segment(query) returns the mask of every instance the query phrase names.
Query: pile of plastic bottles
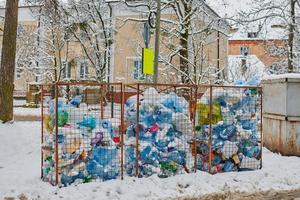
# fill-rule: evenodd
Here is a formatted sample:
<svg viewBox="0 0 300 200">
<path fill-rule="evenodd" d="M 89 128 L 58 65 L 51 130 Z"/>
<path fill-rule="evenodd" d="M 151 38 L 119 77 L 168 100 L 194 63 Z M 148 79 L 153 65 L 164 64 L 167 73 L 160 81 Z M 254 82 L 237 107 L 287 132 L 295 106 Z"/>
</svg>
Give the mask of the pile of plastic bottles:
<svg viewBox="0 0 300 200">
<path fill-rule="evenodd" d="M 200 170 L 208 171 L 211 157 L 211 173 L 258 169 L 261 165 L 261 150 L 260 139 L 257 128 L 260 118 L 257 103 L 260 97 L 257 89 L 227 88 L 213 88 L 213 101 L 210 103 L 210 89 L 196 102 L 196 128 L 192 122 L 191 108 L 188 101 L 183 97 L 173 92 L 159 92 L 153 88 L 146 89 L 139 97 L 135 95 L 127 99 L 124 112 L 126 128 L 126 133 L 124 143 L 125 173 L 130 176 L 146 177 L 156 174 L 162 178 L 182 173 L 188 173 L 196 167 Z M 93 180 L 99 180 L 103 181 L 117 178 L 120 173 L 121 140 L 120 135 L 120 119 L 100 119 L 100 106 L 95 110 L 81 102 L 81 96 L 75 96 L 70 102 L 65 98 L 58 98 L 57 111 L 54 99 L 46 99 L 47 111 L 43 118 L 44 133 L 42 149 L 43 153 L 43 179 L 51 183 L 56 183 L 56 170 L 58 169 L 59 178 L 58 182 L 65 186 L 75 183 L 89 182 Z M 209 147 L 210 119 L 210 105 L 212 105 L 212 144 L 211 152 Z M 58 168 L 56 168 L 56 137 L 58 148 Z M 56 113 L 58 117 L 58 134 L 56 135 L 55 129 Z M 197 138 L 193 138 L 196 131 Z M 195 156 L 197 162 L 195 167 Z M 243 84 L 241 81 L 236 84 Z"/>
<path fill-rule="evenodd" d="M 126 159 L 125 167 L 126 171 L 129 176 L 134 176 L 136 167 L 135 162 L 136 154 L 135 147 L 136 137 L 138 137 L 139 148 L 138 155 L 138 177 L 147 177 L 157 173 L 159 177 L 166 177 L 180 173 L 187 172 L 192 165 L 190 151 L 188 142 L 192 137 L 192 132 L 193 128 L 189 116 L 188 108 L 189 108 L 188 102 L 182 97 L 180 97 L 173 92 L 165 94 L 164 93 L 160 93 L 153 88 L 148 88 L 140 95 L 139 116 L 139 121 L 137 124 L 137 96 L 133 96 L 128 99 L 125 106 L 125 117 L 128 127 L 126 133 L 125 147 Z"/>
<path fill-rule="evenodd" d="M 118 130 L 119 123 L 110 119 L 100 119 L 99 116 L 90 111 L 86 104 L 81 103 L 81 96 L 76 96 L 69 102 L 63 98 L 58 98 L 58 165 L 59 183 L 65 186 L 76 183 L 88 182 L 92 180 L 99 180 L 103 181 L 117 178 L 119 171 L 119 146 L 120 140 Z M 55 161 L 55 142 L 56 138 L 55 133 L 55 100 L 48 99 L 48 113 L 44 117 L 44 125 L 46 132 L 44 135 L 44 142 L 42 146 L 44 159 L 43 172 L 43 179 L 51 183 L 55 183 L 56 174 Z"/>
<path fill-rule="evenodd" d="M 201 170 L 208 171 L 209 165 L 209 157 L 211 157 L 211 173 L 238 171 L 260 169 L 261 149 L 257 127 L 257 125 L 260 119 L 257 108 L 258 94 L 258 89 L 224 88 L 213 88 L 212 116 L 212 152 L 209 152 L 209 115 L 208 115 L 210 106 L 209 97 L 209 92 L 206 92 L 197 104 L 197 119 L 196 119 L 198 126 L 196 127 L 197 133 L 197 153 L 198 159 L 197 164 L 197 168 Z"/>
</svg>

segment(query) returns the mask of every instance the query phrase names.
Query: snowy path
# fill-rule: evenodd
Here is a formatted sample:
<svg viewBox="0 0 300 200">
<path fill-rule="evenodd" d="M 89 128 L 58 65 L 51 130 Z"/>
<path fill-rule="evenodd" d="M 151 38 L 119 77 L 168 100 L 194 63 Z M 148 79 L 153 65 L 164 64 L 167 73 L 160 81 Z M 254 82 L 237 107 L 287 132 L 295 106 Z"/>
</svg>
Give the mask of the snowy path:
<svg viewBox="0 0 300 200">
<path fill-rule="evenodd" d="M 102 183 L 91 183 L 59 189 L 41 181 L 39 177 L 40 175 L 40 122 L 17 122 L 13 124 L 0 125 L 0 199 L 7 197 L 17 197 L 22 194 L 31 199 L 118 199 L 123 199 L 127 200 L 140 199 L 161 199 L 183 197 L 199 197 L 204 195 L 222 192 L 232 192 L 236 191 L 252 193 L 273 190 L 291 190 L 300 188 L 300 158 L 296 157 L 283 157 L 265 150 L 263 156 L 263 169 L 251 172 L 230 173 L 211 175 L 203 172 L 199 172 L 195 174 L 180 175 L 166 179 L 160 179 L 155 176 L 143 179 L 129 178 L 125 177 L 125 181 L 115 180 Z"/>
<path fill-rule="evenodd" d="M 182 200 L 233 200 L 300 200 L 300 190 L 286 190 L 282 191 L 270 190 L 271 191 L 261 192 L 249 193 L 231 192 L 232 191 L 217 193 L 207 195 L 197 198 L 182 198 Z M 176 200 L 181 200 L 181 198 L 176 198 Z"/>
</svg>

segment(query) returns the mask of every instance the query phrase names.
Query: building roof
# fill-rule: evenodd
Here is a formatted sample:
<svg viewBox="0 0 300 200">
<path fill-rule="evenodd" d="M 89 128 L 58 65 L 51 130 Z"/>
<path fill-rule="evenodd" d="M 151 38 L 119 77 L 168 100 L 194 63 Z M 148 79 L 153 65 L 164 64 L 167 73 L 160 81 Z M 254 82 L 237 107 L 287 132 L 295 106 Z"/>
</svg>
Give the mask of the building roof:
<svg viewBox="0 0 300 200">
<path fill-rule="evenodd" d="M 281 27 L 277 24 L 272 22 L 262 25 L 257 22 L 255 23 L 251 23 L 247 25 L 241 26 L 238 29 L 235 33 L 233 33 L 229 40 L 285 40 L 289 37 L 288 36 L 287 30 Z"/>
</svg>

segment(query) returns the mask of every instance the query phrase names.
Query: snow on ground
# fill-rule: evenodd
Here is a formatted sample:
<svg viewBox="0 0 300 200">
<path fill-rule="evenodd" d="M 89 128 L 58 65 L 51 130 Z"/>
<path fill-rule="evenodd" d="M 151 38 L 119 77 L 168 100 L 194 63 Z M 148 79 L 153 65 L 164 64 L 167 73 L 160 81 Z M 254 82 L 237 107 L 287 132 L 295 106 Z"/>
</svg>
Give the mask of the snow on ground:
<svg viewBox="0 0 300 200">
<path fill-rule="evenodd" d="M 41 116 L 41 109 L 39 108 L 30 108 L 18 107 L 14 107 L 14 115 L 23 116 Z"/>
<path fill-rule="evenodd" d="M 13 103 L 15 107 L 16 106 L 21 106 L 26 104 L 26 100 L 18 99 L 14 99 Z"/>
<path fill-rule="evenodd" d="M 300 158 L 296 157 L 283 157 L 277 154 L 274 154 L 265 149 L 263 153 L 263 169 L 258 171 L 225 173 L 215 175 L 211 175 L 207 173 L 201 172 L 177 176 L 165 179 L 160 179 L 155 176 L 141 179 L 125 177 L 125 181 L 115 180 L 99 183 L 91 183 L 63 188 L 54 187 L 40 180 L 40 123 L 36 122 L 16 122 L 13 124 L 0 124 L 0 136 L 1 140 L 0 151 L 0 199 L 7 197 L 16 197 L 23 194 L 30 199 L 117 199 L 162 199 L 188 196 L 197 197 L 207 194 L 226 191 L 234 191 L 255 192 L 272 189 L 279 190 L 287 190 L 300 188 Z"/>
</svg>

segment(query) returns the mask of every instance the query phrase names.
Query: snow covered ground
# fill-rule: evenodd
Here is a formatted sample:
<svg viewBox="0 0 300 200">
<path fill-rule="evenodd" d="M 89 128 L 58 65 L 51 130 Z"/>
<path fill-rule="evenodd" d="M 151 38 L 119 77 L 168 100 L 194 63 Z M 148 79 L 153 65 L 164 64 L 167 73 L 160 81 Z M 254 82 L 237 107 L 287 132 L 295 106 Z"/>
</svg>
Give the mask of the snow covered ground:
<svg viewBox="0 0 300 200">
<path fill-rule="evenodd" d="M 14 99 L 14 112 L 15 120 L 18 121 L 22 118 L 29 117 L 27 118 L 31 118 L 35 120 L 39 119 L 39 118 L 41 115 L 41 109 L 39 108 L 31 108 L 19 107 L 26 104 L 26 100 L 18 100 Z"/>
<path fill-rule="evenodd" d="M 27 108 L 19 107 L 15 107 L 14 110 L 14 115 L 25 116 L 41 116 L 41 109 L 39 108 Z"/>
<path fill-rule="evenodd" d="M 154 176 L 142 179 L 125 177 L 125 181 L 115 180 L 99 183 L 91 183 L 61 188 L 54 187 L 40 180 L 40 122 L 16 122 L 13 124 L 0 124 L 0 136 L 1 140 L 0 149 L 0 199 L 7 197 L 17 197 L 23 194 L 29 199 L 124 199 L 128 200 L 139 199 L 160 199 L 184 197 L 199 197 L 208 194 L 222 192 L 234 191 L 249 192 L 258 192 L 270 190 L 288 190 L 300 188 L 300 158 L 296 157 L 283 157 L 277 154 L 274 154 L 265 149 L 263 153 L 263 169 L 258 171 L 233 173 L 227 173 L 212 175 L 203 172 L 181 175 L 165 179 L 161 179 Z"/>
</svg>

